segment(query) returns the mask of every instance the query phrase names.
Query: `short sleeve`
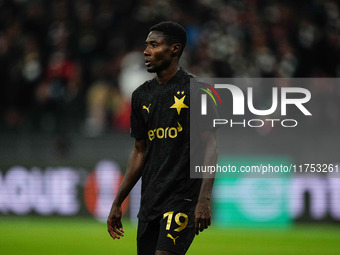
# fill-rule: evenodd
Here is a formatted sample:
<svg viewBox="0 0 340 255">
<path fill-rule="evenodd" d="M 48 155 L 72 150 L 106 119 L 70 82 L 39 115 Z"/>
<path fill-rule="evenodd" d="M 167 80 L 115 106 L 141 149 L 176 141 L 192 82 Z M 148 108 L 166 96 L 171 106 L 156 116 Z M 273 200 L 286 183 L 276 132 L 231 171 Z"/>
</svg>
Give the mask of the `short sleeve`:
<svg viewBox="0 0 340 255">
<path fill-rule="evenodd" d="M 131 125 L 130 132 L 131 137 L 133 137 L 138 140 L 142 140 L 146 138 L 145 124 L 142 117 L 141 113 L 141 109 L 136 91 L 132 93 L 131 106 L 131 110 L 130 121 Z"/>
</svg>

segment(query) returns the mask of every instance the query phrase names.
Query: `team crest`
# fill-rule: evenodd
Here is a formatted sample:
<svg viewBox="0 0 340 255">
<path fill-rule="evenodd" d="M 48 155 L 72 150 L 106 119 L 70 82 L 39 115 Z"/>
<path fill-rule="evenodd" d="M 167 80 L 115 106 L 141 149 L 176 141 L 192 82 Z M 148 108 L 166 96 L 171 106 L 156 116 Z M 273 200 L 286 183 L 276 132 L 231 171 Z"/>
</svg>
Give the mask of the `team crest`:
<svg viewBox="0 0 340 255">
<path fill-rule="evenodd" d="M 184 104 L 184 101 L 186 96 L 185 94 L 184 96 L 184 91 L 178 91 L 177 94 L 180 98 L 179 98 L 176 96 L 174 96 L 174 99 L 175 103 L 169 108 L 175 108 L 177 111 L 178 115 L 180 115 L 181 109 L 185 108 L 189 108 L 188 106 Z M 183 95 L 182 97 L 179 96 Z"/>
</svg>

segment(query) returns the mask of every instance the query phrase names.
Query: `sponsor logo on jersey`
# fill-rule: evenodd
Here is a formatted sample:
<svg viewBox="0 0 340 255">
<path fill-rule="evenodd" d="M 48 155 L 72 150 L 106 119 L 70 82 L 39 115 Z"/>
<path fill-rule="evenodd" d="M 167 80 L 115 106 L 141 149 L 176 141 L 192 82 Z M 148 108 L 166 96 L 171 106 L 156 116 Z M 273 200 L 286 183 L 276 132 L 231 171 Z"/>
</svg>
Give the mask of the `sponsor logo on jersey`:
<svg viewBox="0 0 340 255">
<path fill-rule="evenodd" d="M 148 131 L 148 137 L 150 141 L 154 140 L 156 138 L 160 139 L 164 139 L 171 138 L 172 139 L 177 137 L 178 133 L 182 131 L 183 129 L 183 128 L 178 121 L 177 123 L 177 127 L 173 127 L 159 128 L 151 130 Z"/>
</svg>

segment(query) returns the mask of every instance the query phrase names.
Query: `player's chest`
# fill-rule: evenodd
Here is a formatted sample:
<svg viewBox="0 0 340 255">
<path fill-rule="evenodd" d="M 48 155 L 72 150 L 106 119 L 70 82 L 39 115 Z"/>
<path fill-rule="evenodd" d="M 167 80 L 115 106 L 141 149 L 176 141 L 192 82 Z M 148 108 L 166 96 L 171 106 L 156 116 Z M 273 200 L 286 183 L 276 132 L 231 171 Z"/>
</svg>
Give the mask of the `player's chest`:
<svg viewBox="0 0 340 255">
<path fill-rule="evenodd" d="M 172 86 L 168 88 L 156 88 L 146 96 L 141 104 L 142 117 L 143 117 L 145 123 L 148 124 L 158 122 L 164 123 L 169 122 L 180 119 L 185 119 L 189 117 L 190 105 L 190 93 L 189 86 Z"/>
</svg>

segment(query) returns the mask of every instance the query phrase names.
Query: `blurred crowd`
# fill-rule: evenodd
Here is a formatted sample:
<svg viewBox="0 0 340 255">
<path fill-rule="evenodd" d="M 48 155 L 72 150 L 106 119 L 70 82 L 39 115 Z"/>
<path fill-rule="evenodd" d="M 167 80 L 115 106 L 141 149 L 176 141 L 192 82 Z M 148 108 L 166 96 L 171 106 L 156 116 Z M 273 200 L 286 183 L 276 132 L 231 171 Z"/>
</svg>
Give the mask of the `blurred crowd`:
<svg viewBox="0 0 340 255">
<path fill-rule="evenodd" d="M 184 25 L 188 33 L 188 44 L 181 61 L 181 66 L 201 77 L 340 77 L 340 27 L 339 0 L 303 0 L 299 1 L 251 0 L 93 0 L 0 0 L 0 131 L 30 131 L 53 133 L 78 132 L 88 136 L 96 136 L 106 132 L 129 131 L 130 96 L 132 91 L 145 80 L 151 77 L 144 69 L 143 54 L 144 42 L 150 26 L 162 20 L 174 20 Z M 340 88 L 333 84 L 314 85 L 310 88 L 313 96 L 320 99 L 314 101 L 312 106 L 316 115 L 332 124 L 340 122 Z"/>
</svg>

